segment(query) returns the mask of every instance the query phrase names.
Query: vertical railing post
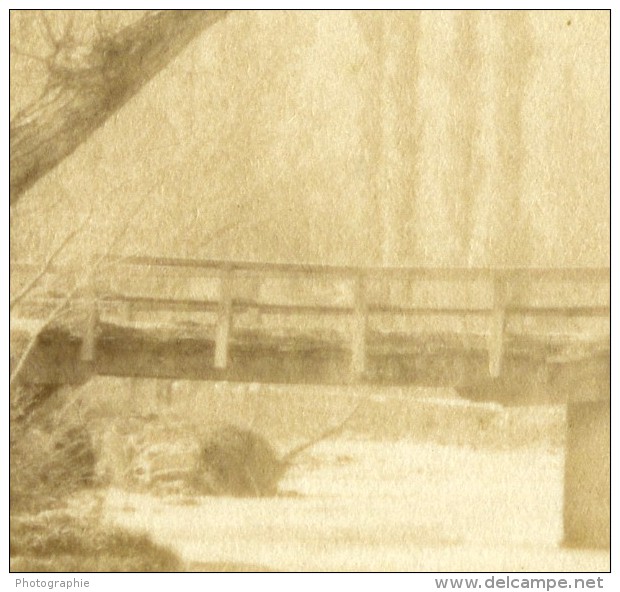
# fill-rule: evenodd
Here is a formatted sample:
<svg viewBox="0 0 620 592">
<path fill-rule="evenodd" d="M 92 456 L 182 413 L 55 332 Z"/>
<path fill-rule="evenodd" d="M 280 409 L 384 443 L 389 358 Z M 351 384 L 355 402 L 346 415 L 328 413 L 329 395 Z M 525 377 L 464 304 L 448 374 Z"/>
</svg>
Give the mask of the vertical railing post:
<svg viewBox="0 0 620 592">
<path fill-rule="evenodd" d="M 229 343 L 232 321 L 232 293 L 233 275 L 231 267 L 227 265 L 220 270 L 220 292 L 215 346 L 214 365 L 215 369 L 226 369 L 228 362 L 228 357 Z"/>
<path fill-rule="evenodd" d="M 123 300 L 120 305 L 120 311 L 121 317 L 123 321 L 128 323 L 133 321 L 133 309 L 132 302 L 127 300 Z"/>
<path fill-rule="evenodd" d="M 504 338 L 506 318 L 506 309 L 508 293 L 506 277 L 502 274 L 495 274 L 492 281 L 493 291 L 493 306 L 491 314 L 488 336 L 489 372 L 491 377 L 498 378 L 501 373 L 504 350 Z"/>
<path fill-rule="evenodd" d="M 84 300 L 86 311 L 86 320 L 84 333 L 81 345 L 80 356 L 80 360 L 84 362 L 92 362 L 95 360 L 96 344 L 96 336 L 98 321 L 97 289 L 96 284 L 96 272 L 94 258 L 91 258 L 88 264 L 87 274 L 87 278 L 84 291 Z"/>
<path fill-rule="evenodd" d="M 351 373 L 354 380 L 357 380 L 363 377 L 366 371 L 366 345 L 368 314 L 366 291 L 366 280 L 363 274 L 359 274 L 354 281 L 354 316 L 352 336 L 352 346 Z"/>
</svg>

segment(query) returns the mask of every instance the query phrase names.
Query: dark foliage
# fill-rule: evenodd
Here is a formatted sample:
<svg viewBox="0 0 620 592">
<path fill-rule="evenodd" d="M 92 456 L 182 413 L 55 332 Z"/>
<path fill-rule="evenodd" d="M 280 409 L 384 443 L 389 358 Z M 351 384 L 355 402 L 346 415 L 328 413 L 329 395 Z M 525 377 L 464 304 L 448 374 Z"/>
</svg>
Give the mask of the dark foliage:
<svg viewBox="0 0 620 592">
<path fill-rule="evenodd" d="M 170 551 L 153 543 L 148 536 L 111 528 L 103 528 L 93 519 L 80 519 L 61 513 L 55 513 L 45 519 L 21 518 L 12 518 L 10 528 L 11 571 L 79 572 L 178 571 L 183 567 L 181 561 Z"/>
<path fill-rule="evenodd" d="M 91 436 L 87 428 L 81 425 L 69 426 L 52 429 L 51 433 L 43 429 L 32 427 L 13 426 L 11 431 L 10 452 L 10 506 L 13 511 L 32 510 L 57 506 L 67 495 L 94 484 L 96 457 Z"/>
<path fill-rule="evenodd" d="M 286 464 L 282 462 L 267 440 L 251 430 L 228 425 L 213 431 L 204 438 L 201 448 L 196 486 L 202 493 L 243 497 L 248 496 L 268 496 L 277 494 L 278 483 L 286 468 Z"/>
</svg>

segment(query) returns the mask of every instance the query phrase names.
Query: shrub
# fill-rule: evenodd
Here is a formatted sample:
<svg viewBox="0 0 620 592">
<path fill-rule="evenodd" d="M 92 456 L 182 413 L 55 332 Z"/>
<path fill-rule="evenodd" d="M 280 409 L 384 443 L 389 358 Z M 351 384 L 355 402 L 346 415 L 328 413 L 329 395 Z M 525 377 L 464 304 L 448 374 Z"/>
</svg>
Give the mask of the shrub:
<svg viewBox="0 0 620 592">
<path fill-rule="evenodd" d="M 81 425 L 71 425 L 50 431 L 29 425 L 30 426 L 14 426 L 11 431 L 10 505 L 13 511 L 30 510 L 58 505 L 68 495 L 78 490 L 92 485 L 94 481 L 96 458 L 91 436 L 87 428 Z"/>
<path fill-rule="evenodd" d="M 93 518 L 78 518 L 65 512 L 49 512 L 36 516 L 13 516 L 10 525 L 10 541 L 11 571 L 89 572 L 162 571 L 179 571 L 182 567 L 182 563 L 174 553 L 153 543 L 148 536 L 114 528 L 104 528 Z"/>
<path fill-rule="evenodd" d="M 265 438 L 249 429 L 228 425 L 209 433 L 203 438 L 194 485 L 202 492 L 210 495 L 251 496 L 268 496 L 277 493 L 278 483 L 286 468 L 286 464 L 281 461 L 274 450 Z"/>
</svg>

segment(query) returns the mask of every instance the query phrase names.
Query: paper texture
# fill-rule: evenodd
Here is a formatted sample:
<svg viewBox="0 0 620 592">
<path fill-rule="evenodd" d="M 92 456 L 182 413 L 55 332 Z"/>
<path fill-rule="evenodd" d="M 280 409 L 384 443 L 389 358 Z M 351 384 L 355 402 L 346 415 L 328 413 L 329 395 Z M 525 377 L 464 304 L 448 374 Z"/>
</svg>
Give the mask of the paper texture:
<svg viewBox="0 0 620 592">
<path fill-rule="evenodd" d="M 610 11 L 15 11 L 11 12 L 11 423 L 12 570 L 23 571 L 605 571 L 609 564 Z M 53 538 L 85 524 L 91 540 Z M 45 528 L 37 517 L 43 510 L 55 516 Z"/>
</svg>

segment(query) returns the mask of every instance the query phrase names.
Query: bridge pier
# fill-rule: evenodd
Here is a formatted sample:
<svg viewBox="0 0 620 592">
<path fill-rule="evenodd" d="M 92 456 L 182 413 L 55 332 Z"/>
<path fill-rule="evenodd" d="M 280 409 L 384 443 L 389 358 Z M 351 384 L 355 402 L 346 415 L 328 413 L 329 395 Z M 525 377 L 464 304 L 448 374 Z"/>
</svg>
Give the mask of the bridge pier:
<svg viewBox="0 0 620 592">
<path fill-rule="evenodd" d="M 599 548 L 610 548 L 610 398 L 609 359 L 606 360 L 607 372 L 599 370 L 606 365 L 604 360 L 590 360 L 565 368 L 563 380 L 568 397 L 567 410 L 565 455 L 563 517 L 564 533 L 564 545 L 572 547 Z"/>
</svg>

